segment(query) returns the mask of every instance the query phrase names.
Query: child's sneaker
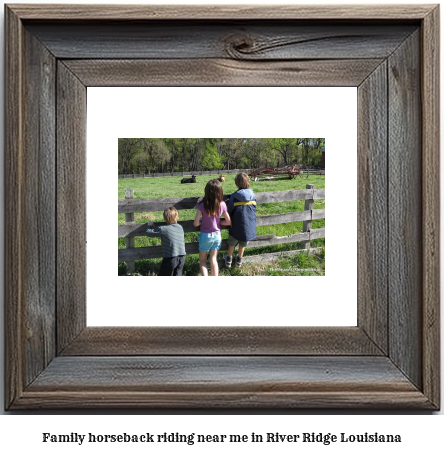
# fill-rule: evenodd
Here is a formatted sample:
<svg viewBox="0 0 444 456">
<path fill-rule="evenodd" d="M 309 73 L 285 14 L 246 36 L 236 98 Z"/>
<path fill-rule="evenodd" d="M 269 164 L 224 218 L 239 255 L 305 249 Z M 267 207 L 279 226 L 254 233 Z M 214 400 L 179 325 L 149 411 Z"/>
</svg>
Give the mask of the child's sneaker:
<svg viewBox="0 0 444 456">
<path fill-rule="evenodd" d="M 242 257 L 239 257 L 237 254 L 236 256 L 236 266 L 239 268 L 241 268 L 242 264 Z"/>
<path fill-rule="evenodd" d="M 223 256 L 225 262 L 225 266 L 227 267 L 231 267 L 232 263 L 232 257 L 229 257 L 228 254 L 224 254 L 224 258 Z"/>
</svg>

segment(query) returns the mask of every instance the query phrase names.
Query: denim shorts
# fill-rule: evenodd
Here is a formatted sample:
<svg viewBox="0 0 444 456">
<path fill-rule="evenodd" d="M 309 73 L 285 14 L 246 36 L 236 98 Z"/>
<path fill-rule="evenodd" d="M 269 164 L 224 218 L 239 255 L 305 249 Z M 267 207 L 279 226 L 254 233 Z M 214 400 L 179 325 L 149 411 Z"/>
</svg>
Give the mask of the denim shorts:
<svg viewBox="0 0 444 456">
<path fill-rule="evenodd" d="M 212 233 L 201 233 L 198 235 L 199 243 L 199 251 L 205 252 L 207 253 L 211 250 L 220 250 L 222 241 L 221 232 L 214 232 Z"/>
</svg>

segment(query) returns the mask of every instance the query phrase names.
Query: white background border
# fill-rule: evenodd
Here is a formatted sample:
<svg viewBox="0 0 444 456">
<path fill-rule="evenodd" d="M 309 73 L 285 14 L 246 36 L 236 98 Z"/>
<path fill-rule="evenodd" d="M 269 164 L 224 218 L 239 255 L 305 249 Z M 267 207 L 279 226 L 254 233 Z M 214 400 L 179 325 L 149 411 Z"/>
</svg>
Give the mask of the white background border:
<svg viewBox="0 0 444 456">
<path fill-rule="evenodd" d="M 357 90 L 353 87 L 330 88 L 258 87 L 204 87 L 102 88 L 88 88 L 87 201 L 87 322 L 91 326 L 357 326 Z M 326 276 L 306 277 L 224 277 L 214 278 L 192 277 L 117 277 L 117 141 L 118 137 L 146 137 L 150 138 L 207 137 L 326 137 Z M 127 179 L 124 183 L 130 188 L 133 180 Z"/>
</svg>

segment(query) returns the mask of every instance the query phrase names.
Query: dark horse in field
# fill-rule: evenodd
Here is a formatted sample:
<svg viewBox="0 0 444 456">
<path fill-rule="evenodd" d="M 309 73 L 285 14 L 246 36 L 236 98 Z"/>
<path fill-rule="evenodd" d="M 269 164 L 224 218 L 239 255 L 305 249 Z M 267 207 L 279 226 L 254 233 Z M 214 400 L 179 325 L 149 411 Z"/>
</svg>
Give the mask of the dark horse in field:
<svg viewBox="0 0 444 456">
<path fill-rule="evenodd" d="M 184 183 L 196 183 L 196 176 L 194 175 L 190 178 L 183 178 L 181 181 L 182 185 Z"/>
</svg>

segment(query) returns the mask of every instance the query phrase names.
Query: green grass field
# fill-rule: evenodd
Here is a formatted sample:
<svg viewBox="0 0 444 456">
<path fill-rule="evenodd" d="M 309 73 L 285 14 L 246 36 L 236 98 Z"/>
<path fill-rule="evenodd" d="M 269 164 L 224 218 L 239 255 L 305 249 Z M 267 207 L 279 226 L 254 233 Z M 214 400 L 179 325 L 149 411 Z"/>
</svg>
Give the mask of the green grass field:
<svg viewBox="0 0 444 456">
<path fill-rule="evenodd" d="M 177 197 L 187 197 L 203 195 L 205 186 L 208 181 L 218 177 L 218 175 L 197 176 L 195 184 L 180 184 L 181 177 L 171 177 L 128 179 L 119 179 L 118 199 L 123 199 L 125 194 L 125 188 L 134 188 L 134 197 L 142 199 Z M 250 265 L 245 264 L 240 270 L 234 266 L 230 269 L 221 268 L 218 275 L 325 275 L 325 249 L 318 254 L 310 256 L 303 254 L 284 258 L 270 262 Z M 325 176 L 312 175 L 308 178 L 287 179 L 283 177 L 270 180 L 251 181 L 251 187 L 255 193 L 291 190 L 305 189 L 307 184 L 315 184 L 317 188 L 325 188 Z M 258 204 L 257 209 L 257 216 L 285 213 L 304 210 L 304 201 L 292 201 L 288 202 Z M 282 224 L 257 227 L 257 235 L 274 234 L 278 236 L 285 236 L 302 232 L 303 221 Z M 245 256 L 301 249 L 300 242 L 246 249 Z M 135 261 L 135 275 L 155 275 L 162 259 L 157 259 Z M 149 221 L 163 222 L 163 211 L 135 214 L 135 223 L 145 223 Z M 187 255 L 185 264 L 184 275 L 199 275 L 198 255 Z M 142 247 L 160 245 L 160 238 L 135 237 L 135 247 Z M 235 174 L 225 175 L 226 182 L 222 184 L 225 194 L 230 194 L 237 190 L 234 182 Z M 196 209 L 179 211 L 180 220 L 194 220 Z M 198 242 L 198 232 L 185 233 L 185 242 Z M 313 220 L 313 229 L 325 227 L 325 219 Z M 311 247 L 325 247 L 325 239 L 318 239 L 311 242 Z M 314 209 L 325 209 L 325 200 L 315 200 Z M 119 275 L 124 275 L 126 271 L 126 263 L 119 263 Z M 118 224 L 125 224 L 125 214 L 118 214 Z M 125 248 L 125 239 L 118 239 L 118 248 Z M 223 239 L 228 238 L 228 230 L 222 230 Z M 218 258 L 222 258 L 224 251 L 220 251 Z"/>
</svg>

